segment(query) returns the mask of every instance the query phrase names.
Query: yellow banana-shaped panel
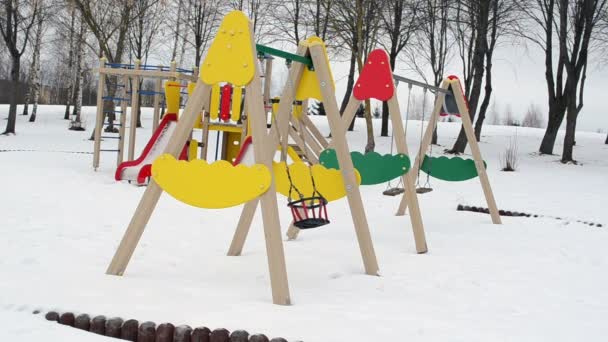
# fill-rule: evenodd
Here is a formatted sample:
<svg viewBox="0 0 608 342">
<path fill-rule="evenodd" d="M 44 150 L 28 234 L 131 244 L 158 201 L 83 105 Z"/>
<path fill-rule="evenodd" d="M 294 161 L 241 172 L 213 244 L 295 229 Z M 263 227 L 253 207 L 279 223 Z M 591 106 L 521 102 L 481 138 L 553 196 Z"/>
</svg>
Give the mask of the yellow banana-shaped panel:
<svg viewBox="0 0 608 342">
<path fill-rule="evenodd" d="M 152 165 L 152 177 L 159 186 L 177 200 L 196 207 L 212 209 L 226 208 L 238 205 L 253 200 L 267 191 L 271 183 L 271 174 L 266 166 L 259 164 L 250 166 L 240 165 L 234 166 L 230 163 L 222 160 L 209 164 L 205 161 L 198 159 L 190 161 L 179 161 L 169 154 L 163 154 L 156 159 Z"/>
</svg>

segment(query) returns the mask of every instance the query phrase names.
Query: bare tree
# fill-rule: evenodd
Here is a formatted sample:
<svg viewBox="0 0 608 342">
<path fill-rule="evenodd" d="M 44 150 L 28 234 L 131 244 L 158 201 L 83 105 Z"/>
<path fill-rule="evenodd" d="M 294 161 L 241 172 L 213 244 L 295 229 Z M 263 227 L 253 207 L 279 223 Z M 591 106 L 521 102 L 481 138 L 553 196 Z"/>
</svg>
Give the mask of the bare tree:
<svg viewBox="0 0 608 342">
<path fill-rule="evenodd" d="M 94 50 L 107 59 L 109 63 L 122 63 L 125 53 L 127 49 L 129 26 L 131 22 L 137 15 L 133 13 L 134 9 L 134 3 L 130 0 L 73 0 L 76 6 L 87 25 L 90 31 L 96 38 L 97 46 Z M 117 131 L 113 124 L 116 117 L 114 113 L 115 103 L 111 100 L 104 102 L 104 108 L 105 116 L 108 120 L 108 125 L 105 131 Z M 105 86 L 109 97 L 114 98 L 117 88 L 117 77 L 113 76 L 107 77 Z"/>
<path fill-rule="evenodd" d="M 354 81 L 356 65 L 359 72 L 363 69 L 363 60 L 375 46 L 380 28 L 380 17 L 378 9 L 380 2 L 377 0 L 355 0 L 355 7 L 350 1 L 342 0 L 338 0 L 335 5 L 333 19 L 331 24 L 333 30 L 336 34 L 340 45 L 349 50 L 351 58 L 346 92 L 341 107 L 340 111 L 343 112 L 350 98 Z M 373 133 L 373 125 L 371 117 L 371 105 L 368 99 L 365 106 L 365 116 L 367 128 L 367 143 L 365 149 L 366 152 L 373 151 L 375 147 L 375 143 Z M 352 131 L 354 119 L 349 128 Z"/>
<path fill-rule="evenodd" d="M 32 55 L 32 61 L 30 71 L 30 75 L 26 100 L 24 107 L 24 115 L 27 115 L 27 108 L 30 100 L 32 101 L 33 107 L 29 122 L 33 122 L 36 120 L 37 110 L 41 85 L 41 67 L 40 58 L 42 46 L 42 42 L 43 30 L 46 18 L 43 10 L 40 10 L 36 23 L 35 37 Z"/>
<path fill-rule="evenodd" d="M 11 67 L 10 76 L 12 83 L 10 94 L 10 102 L 8 119 L 6 128 L 3 134 L 15 134 L 17 107 L 17 103 L 21 64 L 21 58 L 28 44 L 31 34 L 31 30 L 36 21 L 40 4 L 35 0 L 0 0 L 0 33 L 5 43 L 11 59 Z"/>
<path fill-rule="evenodd" d="M 187 26 L 191 34 L 192 34 L 190 44 L 195 48 L 195 54 L 194 65 L 200 65 L 201 60 L 203 53 L 214 36 L 218 22 L 220 10 L 220 1 L 216 0 L 208 0 L 204 1 L 196 0 L 186 0 L 191 3 L 189 5 L 192 9 L 188 15 Z"/>
<path fill-rule="evenodd" d="M 449 0 L 425 0 L 418 13 L 418 20 L 420 23 L 420 28 L 416 33 L 416 43 L 414 48 L 408 51 L 410 56 L 409 60 L 411 65 L 426 82 L 438 87 L 444 77 L 446 62 L 449 53 L 448 34 L 450 11 Z M 437 129 L 434 129 L 432 143 L 437 144 Z M 425 73 L 427 68 L 431 68 L 432 79 L 429 80 Z"/>
<path fill-rule="evenodd" d="M 83 90 L 84 68 L 84 49 L 78 49 L 76 53 L 75 65 L 76 65 L 74 84 L 74 90 L 73 103 L 74 105 L 72 114 L 73 118 L 70 128 L 74 130 L 80 130 L 84 127 L 81 126 L 81 118 Z M 79 24 L 79 31 L 76 40 L 76 46 L 85 46 L 86 38 L 86 25 L 80 17 Z"/>
<path fill-rule="evenodd" d="M 382 27 L 387 37 L 387 40 L 380 39 L 380 44 L 388 51 L 391 70 L 395 69 L 397 59 L 399 55 L 408 44 L 420 24 L 418 13 L 420 5 L 420 1 L 406 0 L 386 0 L 384 5 L 386 9 L 382 13 Z M 388 136 L 388 127 L 389 115 L 388 104 L 384 101 L 382 109 L 381 136 Z"/>
<path fill-rule="evenodd" d="M 493 7 L 498 6 L 491 3 L 499 0 L 488 1 L 482 0 L 466 0 L 465 10 L 472 12 L 467 16 L 472 20 L 470 24 L 475 35 L 474 44 L 472 51 L 472 58 L 470 58 L 470 67 L 469 71 L 472 75 L 470 83 L 470 89 L 467 89 L 467 94 L 471 121 L 474 121 L 478 107 L 482 88 L 484 83 L 485 63 L 489 48 L 488 33 L 495 33 L 490 28 L 490 19 Z M 453 148 L 447 152 L 458 154 L 464 152 L 467 142 L 466 136 L 462 127 Z M 486 110 L 489 103 L 489 97 L 491 93 L 491 77 L 486 88 L 488 95 L 487 102 L 484 102 Z M 491 69 L 491 59 L 490 61 L 490 71 Z"/>
<path fill-rule="evenodd" d="M 75 38 L 75 29 L 76 9 L 72 2 L 69 2 L 69 21 L 70 21 L 68 37 L 69 44 L 68 55 L 67 69 L 69 76 L 67 80 L 68 85 L 67 92 L 65 108 L 64 117 L 65 120 L 69 120 L 70 112 L 70 106 L 73 101 L 73 93 L 75 79 L 73 71 L 74 57 L 75 46 L 74 42 Z"/>
<path fill-rule="evenodd" d="M 576 121 L 584 103 L 584 91 L 590 46 L 594 37 L 594 29 L 606 11 L 606 0 L 543 0 L 527 1 L 519 0 L 518 5 L 529 20 L 531 29 L 524 29 L 520 31 L 521 35 L 540 47 L 545 53 L 545 75 L 548 93 L 548 104 L 549 108 L 547 128 L 540 147 L 540 152 L 546 154 L 552 154 L 558 131 L 565 116 L 567 121 L 562 158 L 562 162 L 574 162 L 572 154 L 575 140 Z M 557 59 L 554 56 L 555 49 L 558 53 Z M 553 46 L 557 42 L 557 49 Z"/>
</svg>

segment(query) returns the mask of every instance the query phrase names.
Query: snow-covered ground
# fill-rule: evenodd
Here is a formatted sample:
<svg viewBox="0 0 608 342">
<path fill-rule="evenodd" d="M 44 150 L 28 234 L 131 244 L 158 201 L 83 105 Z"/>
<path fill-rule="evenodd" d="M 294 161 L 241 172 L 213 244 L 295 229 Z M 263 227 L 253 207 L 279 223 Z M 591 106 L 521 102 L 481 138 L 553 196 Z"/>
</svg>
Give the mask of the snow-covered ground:
<svg viewBox="0 0 608 342">
<path fill-rule="evenodd" d="M 0 136 L 0 150 L 18 149 L 35 151 L 0 152 L 0 332 L 0 341 L 33 341 L 43 337 L 55 341 L 99 341 L 103 338 L 49 323 L 29 313 L 35 309 L 82 312 L 214 328 L 240 329 L 304 341 L 548 341 L 605 340 L 608 335 L 608 227 L 608 212 L 601 210 L 608 193 L 608 148 L 601 134 L 579 132 L 574 156 L 582 165 L 561 165 L 559 157 L 535 155 L 543 130 L 496 126 L 485 126 L 481 145 L 499 208 L 570 218 L 562 221 L 546 218 L 503 218 L 504 225 L 492 225 L 488 215 L 455 211 L 457 204 L 485 205 L 478 180 L 450 184 L 431 179 L 434 191 L 420 197 L 430 253 L 416 255 L 408 217 L 393 216 L 400 198 L 382 196 L 383 186 L 363 187 L 362 192 L 381 270 L 381 277 L 365 276 L 345 199 L 329 204 L 330 226 L 302 233 L 299 240 L 284 242 L 293 306 L 272 305 L 260 216 L 256 217 L 242 257 L 225 257 L 241 207 L 219 211 L 195 209 L 163 195 L 124 277 L 107 276 L 105 270 L 145 188 L 114 182 L 115 154 L 103 154 L 99 171 L 92 171 L 92 155 L 65 153 L 56 151 L 92 152 L 91 132 L 94 108 L 86 108 L 87 132 L 68 131 L 60 106 L 43 106 L 35 124 L 19 116 L 16 136 Z M 499 172 L 499 156 L 515 133 L 519 143 L 520 170 L 512 173 Z M 450 147 L 457 134 L 458 124 L 442 123 L 439 128 L 440 144 Z M 348 137 L 353 150 L 362 150 L 366 141 L 363 120 Z M 150 112 L 146 110 L 136 145 L 141 151 L 151 133 Z M 409 122 L 408 141 L 411 152 L 418 150 L 420 122 Z M 290 220 L 284 198 L 280 197 L 280 215 L 284 229 Z M 389 152 L 390 139 L 376 136 L 377 152 Z M 603 229 L 576 223 L 577 219 L 602 223 Z M 323 117 L 312 118 L 325 133 L 328 125 Z"/>
</svg>

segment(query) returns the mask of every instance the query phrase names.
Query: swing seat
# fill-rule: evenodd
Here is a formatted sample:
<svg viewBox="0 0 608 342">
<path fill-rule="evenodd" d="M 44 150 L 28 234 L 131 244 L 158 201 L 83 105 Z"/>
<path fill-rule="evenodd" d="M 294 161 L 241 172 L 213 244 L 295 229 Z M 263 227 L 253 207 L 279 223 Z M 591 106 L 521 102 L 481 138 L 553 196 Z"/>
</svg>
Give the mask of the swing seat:
<svg viewBox="0 0 608 342">
<path fill-rule="evenodd" d="M 271 174 L 267 167 L 258 163 L 251 166 L 240 165 L 234 166 L 228 162 L 222 160 L 209 164 L 205 160 L 179 161 L 169 154 L 163 154 L 152 163 L 152 176 L 155 182 L 166 192 L 176 199 L 195 207 L 211 209 L 227 208 L 247 202 L 258 197 L 267 191 L 271 183 Z"/>
<path fill-rule="evenodd" d="M 315 196 L 313 197 L 303 198 L 299 200 L 289 202 L 288 206 L 291 210 L 293 218 L 293 225 L 300 229 L 311 229 L 320 227 L 331 223 L 328 219 L 326 206 L 327 204 L 327 200 L 321 196 Z"/>
<path fill-rule="evenodd" d="M 399 177 L 405 174 L 409 171 L 411 165 L 409 157 L 404 154 L 388 154 L 384 155 L 374 152 L 363 154 L 359 152 L 351 152 L 351 157 L 354 167 L 361 175 L 361 185 L 372 185 L 384 183 Z M 336 153 L 334 149 L 326 149 L 320 155 L 319 160 L 322 165 L 328 168 L 339 169 L 339 165 Z"/>
<path fill-rule="evenodd" d="M 455 157 L 449 158 L 444 156 L 436 157 L 430 157 L 426 154 L 423 161 L 420 170 L 437 179 L 454 182 L 470 180 L 478 176 L 478 173 L 473 159 L 464 159 L 460 157 Z M 484 168 L 486 164 L 484 160 Z"/>
<path fill-rule="evenodd" d="M 391 188 L 384 191 L 383 190 L 383 195 L 390 196 L 396 196 L 404 193 L 406 191 L 402 188 Z"/>
<path fill-rule="evenodd" d="M 416 193 L 419 194 L 423 194 L 428 193 L 433 191 L 433 189 L 429 187 L 420 187 L 416 189 Z"/>
</svg>

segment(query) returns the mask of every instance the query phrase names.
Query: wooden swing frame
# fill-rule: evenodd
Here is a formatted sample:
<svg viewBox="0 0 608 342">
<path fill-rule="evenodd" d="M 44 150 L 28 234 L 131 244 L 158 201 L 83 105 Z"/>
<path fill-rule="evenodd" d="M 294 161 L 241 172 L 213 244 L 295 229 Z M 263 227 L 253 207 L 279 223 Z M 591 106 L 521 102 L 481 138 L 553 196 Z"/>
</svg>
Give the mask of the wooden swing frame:
<svg viewBox="0 0 608 342">
<path fill-rule="evenodd" d="M 425 156 L 425 152 L 430 147 L 433 133 L 437 125 L 445 100 L 446 94 L 451 87 L 458 110 L 462 121 L 462 125 L 470 148 L 481 185 L 490 213 L 493 224 L 502 224 L 498 209 L 484 164 L 478 142 L 475 137 L 467 103 L 459 80 L 454 77 L 447 77 L 443 81 L 440 87 L 443 91 L 438 91 L 436 97 L 433 111 L 423 137 L 419 152 L 409 174 L 416 175 Z M 407 194 L 403 194 L 397 213 L 398 216 L 405 215 L 408 204 Z M 410 207 L 410 211 L 416 210 Z"/>
<path fill-rule="evenodd" d="M 314 63 L 331 130 L 334 134 L 333 144 L 336 150 L 358 241 L 366 274 L 378 276 L 378 265 L 353 165 L 351 160 L 345 135 L 346 127 L 340 117 L 334 91 L 329 87 L 331 80 L 330 71 L 323 44 L 312 44 L 308 46 L 299 45 L 298 55 L 306 57 L 309 53 Z M 283 305 L 291 305 L 283 245 L 281 235 L 275 183 L 273 178 L 268 190 L 257 198 L 248 202 L 244 205 L 228 255 L 240 255 L 256 210 L 259 203 L 261 207 L 273 303 Z M 285 86 L 277 115 L 277 127 L 267 131 L 259 64 L 254 62 L 254 77 L 246 87 L 246 109 L 251 118 L 250 125 L 253 139 L 255 163 L 264 165 L 271 171 L 274 153 L 281 139 L 285 145 L 289 136 L 290 120 L 296 89 L 304 67 L 302 63 L 294 63 Z M 145 191 L 106 272 L 111 275 L 123 275 L 163 191 L 161 187 L 152 179 Z M 176 158 L 189 137 L 200 112 L 209 110 L 211 85 L 199 78 L 164 152 Z M 249 22 L 249 40 L 251 51 L 255 51 L 252 22 Z"/>
</svg>

